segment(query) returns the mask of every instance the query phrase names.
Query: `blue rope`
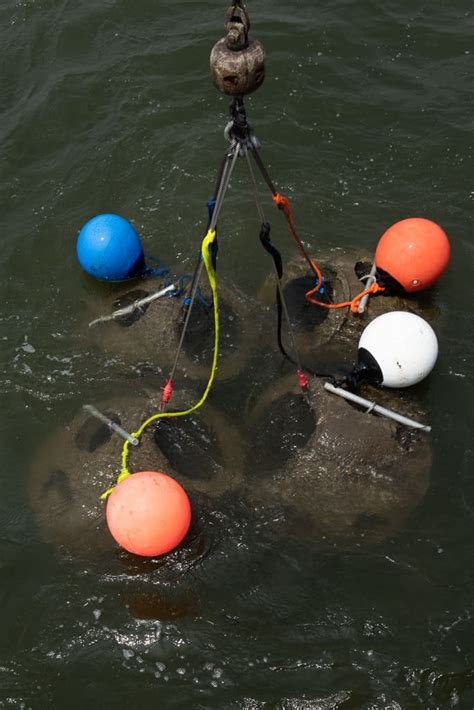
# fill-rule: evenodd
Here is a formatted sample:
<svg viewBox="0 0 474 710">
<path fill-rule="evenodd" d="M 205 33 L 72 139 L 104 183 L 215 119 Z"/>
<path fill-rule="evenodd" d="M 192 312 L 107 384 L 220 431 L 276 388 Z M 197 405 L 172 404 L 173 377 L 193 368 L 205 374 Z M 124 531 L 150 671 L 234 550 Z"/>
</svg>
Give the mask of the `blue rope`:
<svg viewBox="0 0 474 710">
<path fill-rule="evenodd" d="M 152 256 L 147 256 L 144 258 L 148 261 L 154 262 L 158 266 L 156 267 L 147 266 L 145 263 L 145 268 L 141 275 L 145 278 L 163 278 L 168 279 L 171 275 L 169 269 L 158 259 Z"/>
<path fill-rule="evenodd" d="M 199 302 L 206 308 L 210 310 L 213 306 L 212 295 L 210 304 L 204 297 L 199 287 L 196 293 L 196 297 Z M 192 281 L 193 277 L 191 274 L 187 274 L 180 277 L 179 282 L 180 287 L 180 291 L 179 296 L 183 293 L 185 289 L 183 284 L 187 281 Z M 191 304 L 191 300 L 189 296 L 182 299 L 183 305 L 188 306 Z M 179 295 L 174 293 L 173 293 L 170 295 Z"/>
<path fill-rule="evenodd" d="M 193 277 L 192 274 L 187 274 L 181 275 L 178 279 L 172 275 L 171 271 L 158 259 L 152 256 L 147 256 L 145 260 L 157 263 L 157 268 L 147 266 L 142 273 L 142 278 L 160 278 L 164 279 L 164 288 L 178 280 L 178 285 L 176 289 L 168 293 L 168 297 L 177 298 L 181 297 L 186 290 L 185 284 L 192 281 Z M 201 305 L 210 310 L 213 306 L 213 301 L 208 302 L 203 295 L 200 289 L 198 289 L 196 296 Z M 187 296 L 182 299 L 182 304 L 186 306 L 190 306 L 190 297 Z"/>
<path fill-rule="evenodd" d="M 169 270 L 160 260 L 155 257 L 149 255 L 145 257 L 145 261 L 156 263 L 156 268 L 146 264 L 141 274 L 142 278 L 160 278 L 164 279 L 164 287 L 171 285 L 176 279 Z M 178 282 L 178 287 L 167 295 L 170 297 L 180 297 L 185 291 L 185 282 L 192 282 L 193 278 L 191 274 L 180 275 Z M 201 305 L 210 310 L 213 306 L 212 293 L 210 302 L 207 301 L 199 287 L 196 292 L 196 296 Z M 211 257 L 214 269 L 215 271 L 217 266 L 218 242 L 214 239 L 210 248 L 211 252 Z M 207 204 L 209 223 L 211 222 L 216 204 L 216 197 L 208 198 Z M 182 299 L 182 304 L 186 306 L 190 306 L 191 298 L 187 296 Z M 202 259 L 202 254 L 199 258 Z"/>
</svg>

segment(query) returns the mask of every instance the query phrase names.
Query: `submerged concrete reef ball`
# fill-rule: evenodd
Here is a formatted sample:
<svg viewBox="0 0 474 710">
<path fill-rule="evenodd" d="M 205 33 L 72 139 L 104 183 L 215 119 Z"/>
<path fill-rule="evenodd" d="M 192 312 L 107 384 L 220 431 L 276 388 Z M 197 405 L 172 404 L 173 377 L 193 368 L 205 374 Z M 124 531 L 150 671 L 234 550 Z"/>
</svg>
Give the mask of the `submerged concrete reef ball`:
<svg viewBox="0 0 474 710">
<path fill-rule="evenodd" d="M 32 462 L 29 489 L 32 507 L 41 533 L 45 541 L 75 549 L 93 552 L 95 548 L 115 546 L 105 526 L 104 504 L 99 496 L 115 483 L 120 467 L 123 440 L 103 424 L 82 409 L 67 426 L 62 427 L 46 440 L 35 454 Z M 163 471 L 177 480 L 190 496 L 202 494 L 207 497 L 216 497 L 237 485 L 241 476 L 239 453 L 242 449 L 242 442 L 234 427 L 227 423 L 221 413 L 208 404 L 198 413 L 186 417 L 164 420 L 157 425 L 152 424 L 145 432 L 138 447 L 130 447 L 129 467 L 131 471 L 150 470 Z M 146 400 L 123 397 L 97 403 L 97 408 L 128 431 L 133 431 L 151 414 L 158 410 L 159 398 Z M 181 409 L 196 401 L 196 394 L 188 391 L 176 391 L 173 400 L 174 408 Z"/>
<path fill-rule="evenodd" d="M 330 309 L 322 308 L 306 301 L 305 293 L 315 286 L 316 281 L 306 261 L 300 256 L 284 265 L 283 288 L 293 328 L 297 347 L 304 363 L 312 368 L 333 363 L 349 365 L 355 361 L 358 341 L 366 325 L 378 316 L 389 311 L 410 311 L 432 322 L 436 318 L 437 310 L 431 304 L 429 293 L 412 296 L 390 296 L 382 295 L 370 298 L 367 312 L 360 316 L 352 314 L 348 308 Z M 328 252 L 319 253 L 315 256 L 325 280 L 322 300 L 335 303 L 351 300 L 365 288 L 356 274 L 355 265 L 361 262 L 365 265 L 365 272 L 369 273 L 372 257 L 367 250 L 349 250 L 335 249 Z M 260 289 L 259 298 L 266 305 L 275 308 L 275 276 L 271 274 Z M 288 336 L 286 323 L 283 323 L 284 341 L 291 353 L 291 342 Z"/>
<path fill-rule="evenodd" d="M 185 313 L 182 297 L 166 296 L 114 321 L 95 324 L 89 329 L 99 348 L 108 355 L 135 365 L 144 363 L 168 372 L 174 360 L 181 335 Z M 258 303 L 253 303 L 236 288 L 218 281 L 220 324 L 219 364 L 217 376 L 219 380 L 229 379 L 241 372 L 258 346 L 262 308 Z M 194 304 L 179 363 L 181 370 L 194 379 L 207 377 L 211 366 L 214 341 L 214 316 L 209 286 L 203 285 L 202 291 L 206 306 L 200 298 Z M 125 284 L 108 291 L 101 297 L 98 293 L 94 306 L 94 313 L 85 316 L 90 320 L 126 306 L 162 288 L 164 284 L 160 279 L 147 279 Z"/>
<path fill-rule="evenodd" d="M 409 515 L 423 499 L 429 485 L 432 456 L 429 435 L 404 428 L 384 418 L 371 415 L 324 391 L 322 381 L 314 378 L 310 381 L 310 407 L 303 396 L 293 376 L 268 389 L 262 396 L 249 416 L 249 424 L 256 437 L 245 470 L 252 470 L 250 498 L 254 504 L 284 506 L 290 518 L 294 518 L 329 541 L 345 546 L 360 543 L 378 543 L 401 529 Z M 426 419 L 426 414 L 406 392 L 402 397 L 393 392 L 366 389 L 362 394 L 413 418 Z"/>
</svg>

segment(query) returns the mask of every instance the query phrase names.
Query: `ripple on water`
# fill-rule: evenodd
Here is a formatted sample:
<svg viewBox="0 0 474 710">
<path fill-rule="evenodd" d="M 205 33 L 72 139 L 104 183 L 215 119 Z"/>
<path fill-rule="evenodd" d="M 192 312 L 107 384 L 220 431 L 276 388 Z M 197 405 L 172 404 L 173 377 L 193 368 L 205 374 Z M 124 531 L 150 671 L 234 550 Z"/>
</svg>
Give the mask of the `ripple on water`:
<svg viewBox="0 0 474 710">
<path fill-rule="evenodd" d="M 316 257 L 321 248 L 358 243 L 371 250 L 385 227 L 408 214 L 425 214 L 445 225 L 453 244 L 453 266 L 436 291 L 435 300 L 444 313 L 440 327 L 441 358 L 424 395 L 432 401 L 434 463 L 431 489 L 412 518 L 382 546 L 343 553 L 318 538 L 304 524 L 297 530 L 285 526 L 287 512 L 280 504 L 248 503 L 239 489 L 202 507 L 202 520 L 182 548 L 161 561 L 135 561 L 111 545 L 103 556 L 96 535 L 85 556 L 46 546 L 32 527 L 26 492 L 27 458 L 56 424 L 64 425 L 83 403 L 160 385 L 163 373 L 117 356 L 103 357 L 84 331 L 90 302 L 100 296 L 80 274 L 74 256 L 75 235 L 87 218 L 104 210 L 120 211 L 138 226 L 148 252 L 171 264 L 193 266 L 224 142 L 221 132 L 227 117 L 227 100 L 216 95 L 208 79 L 208 50 L 221 33 L 225 5 L 125 0 L 92 3 L 63 0 L 1 0 L 0 11 L 2 58 L 0 121 L 2 229 L 0 233 L 0 386 L 3 420 L 0 516 L 0 707 L 124 707 L 305 709 L 474 707 L 471 540 L 474 517 L 471 432 L 472 416 L 472 240 L 469 233 L 472 199 L 471 77 L 472 9 L 465 3 L 285 3 L 252 3 L 252 31 L 265 42 L 269 57 L 266 84 L 246 102 L 276 186 L 291 196 L 304 239 Z M 239 164 L 220 227 L 220 264 L 255 295 L 269 267 L 254 245 L 258 229 L 245 174 Z M 240 426 L 248 390 L 281 378 L 280 362 L 269 355 L 271 344 L 261 358 L 262 380 L 221 384 L 215 392 Z M 294 253 L 268 203 L 275 242 L 287 257 Z M 274 328 L 271 311 L 263 330 Z"/>
</svg>

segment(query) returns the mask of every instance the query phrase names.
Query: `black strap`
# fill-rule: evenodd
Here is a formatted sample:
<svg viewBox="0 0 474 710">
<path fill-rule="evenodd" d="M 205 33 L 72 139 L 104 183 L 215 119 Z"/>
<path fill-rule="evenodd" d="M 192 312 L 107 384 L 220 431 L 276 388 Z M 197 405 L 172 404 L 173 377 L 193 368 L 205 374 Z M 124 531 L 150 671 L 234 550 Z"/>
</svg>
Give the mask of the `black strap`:
<svg viewBox="0 0 474 710">
<path fill-rule="evenodd" d="M 263 222 L 261 226 L 260 235 L 260 241 L 267 252 L 272 258 L 274 262 L 277 278 L 281 281 L 283 274 L 283 268 L 281 255 L 271 242 L 270 237 L 271 225 L 267 222 Z M 276 289 L 277 317 L 277 339 L 279 348 L 284 357 L 295 364 L 294 362 L 285 349 L 282 342 L 282 304 L 280 290 L 277 284 Z"/>
<path fill-rule="evenodd" d="M 283 276 L 283 268 L 281 255 L 271 241 L 270 238 L 271 225 L 267 222 L 263 222 L 261 226 L 260 235 L 260 241 L 267 252 L 273 259 L 277 276 L 280 282 Z M 277 340 L 279 349 L 283 356 L 297 368 L 298 364 L 291 355 L 289 355 L 284 347 L 282 340 L 282 304 L 280 290 L 277 284 L 276 291 L 277 317 Z M 335 375 L 330 373 L 320 371 L 316 371 L 311 368 L 304 365 L 302 369 L 313 376 L 330 380 L 334 384 L 341 384 L 341 381 L 336 379 Z"/>
</svg>

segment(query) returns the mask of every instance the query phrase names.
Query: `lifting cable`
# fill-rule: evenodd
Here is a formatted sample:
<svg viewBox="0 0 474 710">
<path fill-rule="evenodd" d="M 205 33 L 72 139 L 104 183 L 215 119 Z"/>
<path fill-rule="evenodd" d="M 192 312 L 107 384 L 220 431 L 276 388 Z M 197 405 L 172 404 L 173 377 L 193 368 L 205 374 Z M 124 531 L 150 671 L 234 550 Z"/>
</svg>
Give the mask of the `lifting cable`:
<svg viewBox="0 0 474 710">
<path fill-rule="evenodd" d="M 146 428 L 153 423 L 164 418 L 174 418 L 190 415 L 199 409 L 206 401 L 214 381 L 218 363 L 220 325 L 219 312 L 219 306 L 215 265 L 216 249 L 216 225 L 230 181 L 235 164 L 240 151 L 240 143 L 234 139 L 230 149 L 226 154 L 219 173 L 218 183 L 215 200 L 210 200 L 209 211 L 209 224 L 207 233 L 202 242 L 199 259 L 194 273 L 186 315 L 174 362 L 169 377 L 162 390 L 162 397 L 160 405 L 160 411 L 147 419 L 141 425 L 123 444 L 121 459 L 121 470 L 115 486 L 131 475 L 128 465 L 130 450 L 130 440 L 137 444 Z M 173 382 L 195 299 L 198 291 L 200 278 L 205 267 L 211 289 L 214 318 L 214 337 L 213 356 L 210 374 L 204 391 L 199 401 L 186 410 L 174 412 L 165 412 L 166 405 L 170 402 L 173 392 Z M 106 499 L 115 488 L 111 487 L 101 495 L 101 499 Z"/>
<path fill-rule="evenodd" d="M 163 392 L 161 404 L 161 411 L 163 412 L 170 401 L 173 393 L 174 379 L 191 315 L 192 310 L 196 297 L 205 262 L 202 251 L 196 266 L 190 291 L 190 295 L 183 326 L 174 361 L 167 382 L 163 388 Z M 208 230 L 208 234 L 212 232 L 214 236 L 212 243 L 213 246 L 215 242 L 216 227 L 217 222 L 223 202 L 240 149 L 239 143 L 234 140 L 230 148 L 225 157 L 220 172 L 216 193 L 215 204 L 213 208 Z M 212 246 L 213 254 L 215 260 L 216 247 Z M 213 264 L 213 271 L 215 272 Z"/>
</svg>

